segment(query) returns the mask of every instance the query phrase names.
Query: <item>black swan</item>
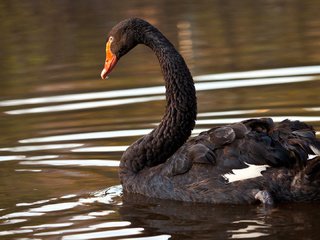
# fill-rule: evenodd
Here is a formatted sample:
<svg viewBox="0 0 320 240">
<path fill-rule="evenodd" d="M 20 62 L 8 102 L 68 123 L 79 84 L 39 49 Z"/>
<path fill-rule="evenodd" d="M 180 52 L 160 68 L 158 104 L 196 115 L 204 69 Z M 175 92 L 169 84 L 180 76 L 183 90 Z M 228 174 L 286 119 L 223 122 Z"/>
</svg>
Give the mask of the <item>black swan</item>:
<svg viewBox="0 0 320 240">
<path fill-rule="evenodd" d="M 251 119 L 242 122 L 214 128 L 188 140 L 195 123 L 197 110 L 196 94 L 192 77 L 184 60 L 174 47 L 159 30 L 144 20 L 137 18 L 131 18 L 123 21 L 114 26 L 108 36 L 106 46 L 106 60 L 101 75 L 104 80 L 118 62 L 118 60 L 138 44 L 143 44 L 151 48 L 158 58 L 165 81 L 167 106 L 164 115 L 159 125 L 151 132 L 133 143 L 124 153 L 121 159 L 119 174 L 124 193 L 141 194 L 149 197 L 193 202 L 239 204 L 261 202 L 265 204 L 272 204 L 276 202 L 300 202 L 320 200 L 320 142 L 316 137 L 314 129 L 310 126 L 302 122 L 285 120 L 276 124 L 271 118 Z M 308 155 L 317 155 L 311 159 Z"/>
</svg>

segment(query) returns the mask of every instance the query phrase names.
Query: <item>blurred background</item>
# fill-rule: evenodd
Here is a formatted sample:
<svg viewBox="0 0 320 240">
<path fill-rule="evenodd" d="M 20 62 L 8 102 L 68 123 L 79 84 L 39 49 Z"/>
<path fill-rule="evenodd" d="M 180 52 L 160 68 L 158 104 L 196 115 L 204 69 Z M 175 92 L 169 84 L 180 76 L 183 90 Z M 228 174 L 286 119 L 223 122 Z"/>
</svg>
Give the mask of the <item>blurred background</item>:
<svg viewBox="0 0 320 240">
<path fill-rule="evenodd" d="M 184 57 L 194 77 L 197 90 L 199 115 L 193 135 L 217 125 L 232 123 L 246 118 L 272 116 L 276 122 L 287 118 L 305 121 L 314 126 L 319 137 L 320 125 L 320 32 L 319 1 L 279 0 L 263 0 L 223 1 L 219 0 L 181 1 L 151 0 L 109 1 L 97 0 L 59 1 L 0 1 L 0 235 L 1 239 L 89 239 L 102 238 L 167 239 L 256 238 L 260 237 L 272 239 L 276 236 L 296 239 L 300 236 L 310 239 L 317 235 L 320 213 L 314 211 L 315 205 L 298 205 L 283 206 L 279 209 L 267 211 L 256 206 L 248 207 L 198 206 L 192 214 L 187 214 L 190 205 L 161 202 L 146 202 L 124 203 L 121 198 L 117 169 L 122 152 L 137 138 L 147 133 L 160 121 L 165 104 L 163 82 L 158 62 L 151 50 L 144 46 L 138 46 L 121 59 L 108 80 L 99 80 L 105 57 L 105 44 L 107 33 L 115 24 L 123 19 L 134 16 L 144 18 L 162 31 Z"/>
</svg>

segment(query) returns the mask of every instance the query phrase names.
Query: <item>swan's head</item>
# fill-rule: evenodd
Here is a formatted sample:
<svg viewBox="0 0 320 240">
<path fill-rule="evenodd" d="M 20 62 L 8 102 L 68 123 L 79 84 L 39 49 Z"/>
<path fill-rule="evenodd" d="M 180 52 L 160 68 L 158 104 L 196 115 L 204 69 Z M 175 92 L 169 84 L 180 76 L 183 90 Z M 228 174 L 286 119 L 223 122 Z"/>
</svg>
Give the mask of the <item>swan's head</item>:
<svg viewBox="0 0 320 240">
<path fill-rule="evenodd" d="M 106 58 L 105 62 L 104 67 L 101 73 L 101 79 L 105 79 L 115 66 L 118 60 L 124 55 L 138 44 L 138 42 L 139 26 L 147 24 L 144 20 L 136 18 L 130 18 L 132 19 L 127 19 L 123 21 L 114 26 L 108 35 L 107 39 L 106 48 Z"/>
</svg>

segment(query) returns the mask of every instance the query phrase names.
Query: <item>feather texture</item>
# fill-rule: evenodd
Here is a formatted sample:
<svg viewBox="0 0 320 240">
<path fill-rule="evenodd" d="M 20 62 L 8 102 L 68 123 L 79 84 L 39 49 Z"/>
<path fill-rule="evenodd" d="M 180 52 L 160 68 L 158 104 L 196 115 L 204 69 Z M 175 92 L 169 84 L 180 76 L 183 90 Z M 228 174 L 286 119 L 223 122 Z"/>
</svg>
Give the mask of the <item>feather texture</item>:
<svg viewBox="0 0 320 240">
<path fill-rule="evenodd" d="M 119 59 L 138 44 L 143 44 L 151 48 L 157 57 L 164 77 L 167 103 L 164 115 L 159 125 L 150 133 L 134 142 L 123 154 L 120 165 L 120 177 L 124 192 L 141 194 L 152 197 L 193 202 L 226 203 L 252 203 L 259 201 L 265 204 L 271 204 L 275 201 L 279 202 L 290 201 L 309 201 L 320 200 L 320 156 L 308 161 L 308 156 L 312 154 L 319 154 L 320 144 L 312 127 L 303 122 L 286 120 L 275 124 L 271 118 L 251 119 L 242 122 L 214 128 L 208 131 L 203 132 L 193 139 L 188 139 L 194 126 L 197 112 L 196 95 L 192 77 L 183 59 L 174 47 L 158 29 L 143 20 L 136 18 L 131 18 L 123 21 L 114 27 L 108 35 L 113 37 L 111 49 Z"/>
</svg>

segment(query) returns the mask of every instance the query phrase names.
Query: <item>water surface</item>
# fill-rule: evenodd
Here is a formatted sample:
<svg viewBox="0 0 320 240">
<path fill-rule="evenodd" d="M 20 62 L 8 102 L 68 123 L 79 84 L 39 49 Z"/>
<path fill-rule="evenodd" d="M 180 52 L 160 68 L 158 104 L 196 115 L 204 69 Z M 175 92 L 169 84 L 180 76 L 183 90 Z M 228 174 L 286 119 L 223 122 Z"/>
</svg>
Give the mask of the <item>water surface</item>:
<svg viewBox="0 0 320 240">
<path fill-rule="evenodd" d="M 319 136 L 320 128 L 320 34 L 319 1 L 188 1 L 184 3 L 175 1 L 18 1 L 0 2 L 0 179 L 0 239 L 96 239 L 100 238 L 123 239 L 232 239 L 248 238 L 279 239 L 316 239 L 319 234 L 319 220 L 320 214 L 318 204 L 288 204 L 269 209 L 259 206 L 225 206 L 199 205 L 134 197 L 122 198 L 122 192 L 117 173 L 122 152 L 135 140 L 150 131 L 161 119 L 165 103 L 163 82 L 157 60 L 149 49 L 140 45 L 119 62 L 109 80 L 99 80 L 104 58 L 105 36 L 113 25 L 125 17 L 138 16 L 144 18 L 157 26 L 174 44 L 184 57 L 195 79 L 199 112 L 194 134 L 221 124 L 226 124 L 252 117 L 272 116 L 276 122 L 287 118 L 302 120 L 313 125 Z"/>
</svg>

